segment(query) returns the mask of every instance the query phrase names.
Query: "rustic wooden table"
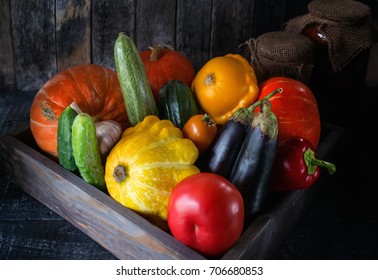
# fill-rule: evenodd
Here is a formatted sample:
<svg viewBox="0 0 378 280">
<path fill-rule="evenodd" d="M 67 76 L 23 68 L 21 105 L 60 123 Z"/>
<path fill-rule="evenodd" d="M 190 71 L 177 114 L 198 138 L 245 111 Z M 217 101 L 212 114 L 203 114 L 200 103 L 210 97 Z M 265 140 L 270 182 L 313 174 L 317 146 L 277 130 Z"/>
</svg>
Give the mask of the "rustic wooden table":
<svg viewBox="0 0 378 280">
<path fill-rule="evenodd" d="M 348 127 L 333 154 L 332 160 L 338 166 L 338 171 L 327 179 L 327 184 L 318 195 L 315 201 L 276 253 L 272 258 L 277 259 L 378 259 L 378 241 L 377 202 L 378 194 L 374 173 L 376 169 L 376 146 L 371 136 L 375 115 L 374 111 L 364 111 L 363 107 L 356 106 L 348 117 Z M 0 259 L 116 259 L 113 255 L 68 222 L 16 186 L 7 179 L 1 152 L 0 154 Z M 1 92 L 0 97 L 0 138 L 9 133 L 15 133 L 27 127 L 29 120 L 29 107 L 33 99 L 35 92 L 22 93 Z M 363 89 L 363 97 L 368 99 L 365 108 L 372 109 L 376 103 L 378 92 L 376 85 Z M 359 112 L 368 118 L 368 122 L 352 118 Z"/>
</svg>

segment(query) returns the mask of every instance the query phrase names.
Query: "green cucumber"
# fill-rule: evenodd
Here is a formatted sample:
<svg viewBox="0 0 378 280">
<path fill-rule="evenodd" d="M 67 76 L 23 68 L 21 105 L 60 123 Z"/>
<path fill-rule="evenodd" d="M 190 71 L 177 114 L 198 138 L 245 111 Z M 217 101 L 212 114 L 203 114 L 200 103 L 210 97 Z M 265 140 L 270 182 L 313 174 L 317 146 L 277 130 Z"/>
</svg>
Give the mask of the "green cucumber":
<svg viewBox="0 0 378 280">
<path fill-rule="evenodd" d="M 102 163 L 100 151 L 96 135 L 96 126 L 91 116 L 86 113 L 79 113 L 75 118 L 72 127 L 72 145 L 75 162 L 82 178 L 88 183 L 103 191 L 107 190 L 104 177 L 105 171 Z"/>
<path fill-rule="evenodd" d="M 77 116 L 77 112 L 69 105 L 61 114 L 58 120 L 57 145 L 58 156 L 59 164 L 69 171 L 74 172 L 78 171 L 73 154 L 72 145 L 72 125 L 76 116 Z"/>
<path fill-rule="evenodd" d="M 163 85 L 159 91 L 158 96 L 158 100 L 157 105 L 160 119 L 168 119 L 178 128 L 182 129 L 189 118 L 196 114 L 199 114 L 199 108 L 197 104 L 195 99 L 194 94 L 190 88 L 186 84 L 181 81 L 177 80 L 171 80 Z"/>
<path fill-rule="evenodd" d="M 128 117 L 131 125 L 135 125 L 143 120 L 147 115 L 154 115 L 158 116 L 158 111 L 145 69 L 139 53 L 133 40 L 122 32 L 120 32 L 114 46 L 114 56 L 117 73 L 125 103 Z"/>
</svg>

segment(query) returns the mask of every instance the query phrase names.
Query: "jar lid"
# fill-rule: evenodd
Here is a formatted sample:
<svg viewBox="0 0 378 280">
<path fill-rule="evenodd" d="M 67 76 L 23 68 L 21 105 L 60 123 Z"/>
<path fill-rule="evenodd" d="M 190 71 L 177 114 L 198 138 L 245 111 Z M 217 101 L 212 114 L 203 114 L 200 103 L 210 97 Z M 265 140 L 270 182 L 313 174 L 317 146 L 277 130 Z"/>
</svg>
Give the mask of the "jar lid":
<svg viewBox="0 0 378 280">
<path fill-rule="evenodd" d="M 311 61 L 313 56 L 314 46 L 313 42 L 307 37 L 301 34 L 292 32 L 282 31 L 275 31 L 262 34 L 255 41 L 255 48 L 256 56 L 269 60 L 277 62 L 293 63 L 298 62 L 306 62 Z"/>
<path fill-rule="evenodd" d="M 355 22 L 361 19 L 371 15 L 370 7 L 360 2 L 355 1 L 351 0 L 314 0 L 308 4 L 309 15 L 310 14 L 316 17 L 336 22 Z"/>
<path fill-rule="evenodd" d="M 257 78 L 261 81 L 267 79 L 268 77 L 281 75 L 286 76 L 290 75 L 292 77 L 303 81 L 307 80 L 309 72 L 312 67 L 315 45 L 311 39 L 299 33 L 284 31 L 274 31 L 272 32 L 265 33 L 256 38 L 249 39 L 245 44 L 247 46 L 247 50 L 244 56 L 250 56 L 250 63 L 254 68 Z"/>
</svg>

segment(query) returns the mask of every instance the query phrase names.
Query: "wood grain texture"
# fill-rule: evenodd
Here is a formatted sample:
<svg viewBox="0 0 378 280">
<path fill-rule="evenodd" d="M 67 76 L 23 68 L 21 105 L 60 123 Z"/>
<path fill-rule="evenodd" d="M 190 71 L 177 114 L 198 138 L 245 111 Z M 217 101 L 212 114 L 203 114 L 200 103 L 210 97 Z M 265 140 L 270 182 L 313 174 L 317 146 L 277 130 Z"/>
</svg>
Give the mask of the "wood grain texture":
<svg viewBox="0 0 378 280">
<path fill-rule="evenodd" d="M 91 63 L 91 0 L 56 0 L 56 38 L 57 60 L 58 71 L 64 70 L 72 66 L 82 64 L 87 64 Z"/>
<path fill-rule="evenodd" d="M 49 219 L 43 219 L 39 216 L 33 219 L 33 216 L 25 213 L 24 220 L 4 220 L 8 213 L 2 213 L 2 218 L 0 226 L 2 230 L 1 234 L 4 238 L 1 240 L 0 253 L 0 259 L 25 260 L 52 260 L 56 259 L 63 260 L 77 259 L 90 260 L 113 260 L 117 258 L 79 230 L 69 224 L 59 216 L 45 207 L 50 215 Z M 39 204 L 35 209 L 41 210 L 40 203 L 25 193 L 23 197 L 24 201 L 14 201 L 14 209 L 18 209 L 25 200 L 33 200 Z M 30 206 L 30 204 L 25 205 Z"/>
<path fill-rule="evenodd" d="M 232 52 L 240 52 L 238 45 L 251 37 L 256 37 L 266 32 L 279 30 L 288 19 L 306 13 L 309 0 L 296 1 L 292 0 L 245 0 L 229 1 L 195 0 L 191 1 L 177 0 L 154 1 L 144 0 L 139 1 L 133 0 L 58 0 L 54 1 L 22 0 L 18 1 L 0 0 L 1 23 L 0 28 L 0 88 L 5 89 L 12 89 L 16 91 L 37 90 L 53 75 L 59 71 L 78 64 L 93 63 L 103 65 L 114 70 L 113 46 L 119 32 L 123 31 L 133 38 L 139 50 L 143 50 L 154 44 L 169 44 L 192 60 L 195 70 L 198 71 L 210 58 Z M 374 8 L 373 0 L 363 0 Z"/>
<path fill-rule="evenodd" d="M 115 70 L 114 53 L 114 45 L 119 33 L 123 32 L 133 39 L 135 36 L 135 0 L 121 0 L 117 1 L 107 0 L 92 0 L 92 62 Z"/>
<path fill-rule="evenodd" d="M 210 56 L 213 57 L 226 55 L 228 53 L 240 53 L 239 45 L 244 42 L 252 36 L 253 18 L 254 18 L 253 13 L 255 1 L 245 0 L 239 0 L 237 1 L 222 1 L 218 2 L 213 7 L 211 22 L 212 22 Z"/>
<path fill-rule="evenodd" d="M 13 57 L 12 41 L 10 40 L 11 36 L 11 28 L 10 5 L 9 0 L 0 0 L 0 17 L 1 21 L 0 28 L 0 90 L 15 90 L 16 88 L 15 72 L 14 68 Z"/>
<path fill-rule="evenodd" d="M 253 33 L 253 37 L 255 38 L 265 33 L 269 32 L 283 30 L 282 25 L 285 21 L 285 0 L 272 0 L 268 1 L 264 0 L 255 0 L 254 19 Z"/>
<path fill-rule="evenodd" d="M 210 58 L 211 19 L 212 1 L 210 0 L 194 0 L 190 1 L 182 0 L 178 0 L 176 28 L 176 49 L 188 57 L 192 62 L 196 73 Z"/>
<path fill-rule="evenodd" d="M 20 187 L 25 191 L 78 228 L 117 257 L 121 259 L 202 259 L 203 257 L 191 250 L 159 228 L 153 225 L 137 214 L 123 206 L 110 197 L 89 184 L 85 183 L 82 179 L 63 168 L 58 164 L 44 156 L 21 141 L 17 138 L 7 135 L 1 144 L 6 160 L 6 167 L 10 176 L 10 180 Z M 27 139 L 31 140 L 31 133 L 29 129 L 24 133 L 19 135 L 20 139 Z"/>
<path fill-rule="evenodd" d="M 136 45 L 139 50 L 144 50 L 151 46 L 159 44 L 162 45 L 167 44 L 175 48 L 176 13 L 176 0 L 153 1 L 145 0 L 137 1 L 136 10 L 136 32 L 134 40 Z"/>
<path fill-rule="evenodd" d="M 54 27 L 55 18 L 54 1 L 22 0 L 19 1 L 10 1 L 11 7 L 12 39 L 17 89 L 25 91 L 39 89 L 56 71 L 55 32 L 55 25 Z"/>
<path fill-rule="evenodd" d="M 39 153 L 33 142 L 30 130 L 26 130 L 15 137 L 7 135 L 1 143 L 1 147 L 4 154 L 6 168 L 11 181 L 82 231 L 117 257 L 123 259 L 203 259 L 203 257 L 176 240 L 171 235 L 150 223 L 139 215 L 123 206 L 107 195 L 85 182 L 79 177 L 64 169 L 58 164 Z M 269 259 L 302 215 L 314 197 L 317 187 L 315 187 L 302 191 L 292 192 L 277 196 L 269 205 L 265 213 L 252 222 L 236 244 L 224 255 L 221 259 Z M 319 146 L 318 157 L 324 158 L 336 143 L 341 132 L 337 129 L 332 130 L 326 129 L 326 134 Z"/>
</svg>

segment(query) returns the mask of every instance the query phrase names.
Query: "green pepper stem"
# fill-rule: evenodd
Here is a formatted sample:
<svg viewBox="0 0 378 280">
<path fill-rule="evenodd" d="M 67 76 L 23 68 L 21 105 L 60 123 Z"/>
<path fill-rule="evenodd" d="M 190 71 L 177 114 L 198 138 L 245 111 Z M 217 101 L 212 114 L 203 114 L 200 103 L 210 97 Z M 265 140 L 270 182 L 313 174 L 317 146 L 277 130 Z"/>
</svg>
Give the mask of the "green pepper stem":
<svg viewBox="0 0 378 280">
<path fill-rule="evenodd" d="M 304 156 L 305 162 L 308 170 L 308 174 L 311 175 L 315 173 L 316 167 L 316 166 L 326 168 L 331 175 L 335 173 L 336 171 L 336 166 L 333 164 L 329 162 L 315 158 L 315 154 L 313 150 L 309 148 L 305 151 Z"/>
</svg>

